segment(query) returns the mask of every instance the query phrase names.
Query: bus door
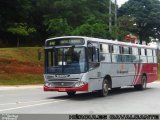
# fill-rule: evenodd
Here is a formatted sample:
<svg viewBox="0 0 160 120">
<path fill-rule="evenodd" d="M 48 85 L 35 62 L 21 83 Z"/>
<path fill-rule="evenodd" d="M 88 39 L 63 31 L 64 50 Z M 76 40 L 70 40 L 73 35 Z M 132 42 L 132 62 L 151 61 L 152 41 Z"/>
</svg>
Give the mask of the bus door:
<svg viewBox="0 0 160 120">
<path fill-rule="evenodd" d="M 96 90 L 101 89 L 102 85 L 101 81 L 100 83 L 101 76 L 100 67 L 99 52 L 99 44 L 95 42 L 88 42 L 88 48 L 87 46 L 88 51 L 87 49 L 88 53 L 88 57 L 89 69 L 89 90 L 92 91 Z"/>
</svg>

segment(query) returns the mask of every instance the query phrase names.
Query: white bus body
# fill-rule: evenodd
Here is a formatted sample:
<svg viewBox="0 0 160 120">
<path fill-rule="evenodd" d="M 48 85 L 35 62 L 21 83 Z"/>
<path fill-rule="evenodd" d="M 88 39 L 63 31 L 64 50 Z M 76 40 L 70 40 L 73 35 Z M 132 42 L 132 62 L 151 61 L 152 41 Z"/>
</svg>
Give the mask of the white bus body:
<svg viewBox="0 0 160 120">
<path fill-rule="evenodd" d="M 53 91 L 66 92 L 70 95 L 74 95 L 76 91 L 92 92 L 95 91 L 99 91 L 102 96 L 106 96 L 109 89 L 115 88 L 119 88 L 123 86 L 133 86 L 138 89 L 142 89 L 146 88 L 146 84 L 153 81 L 157 80 L 157 69 L 158 65 L 157 63 L 156 48 L 150 46 L 127 43 L 122 42 L 96 38 L 76 36 L 66 36 L 60 37 L 55 38 L 47 39 L 45 45 L 45 72 L 44 76 L 45 82 L 44 87 L 44 91 Z M 74 61 L 75 57 L 78 59 Z"/>
</svg>

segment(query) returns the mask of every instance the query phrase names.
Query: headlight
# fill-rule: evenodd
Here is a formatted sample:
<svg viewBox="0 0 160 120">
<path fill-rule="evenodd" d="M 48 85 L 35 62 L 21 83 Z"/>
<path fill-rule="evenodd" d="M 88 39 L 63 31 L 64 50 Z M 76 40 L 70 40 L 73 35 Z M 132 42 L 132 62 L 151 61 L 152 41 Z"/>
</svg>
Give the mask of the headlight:
<svg viewBox="0 0 160 120">
<path fill-rule="evenodd" d="M 50 87 L 55 87 L 53 83 L 45 83 L 45 86 Z"/>
<path fill-rule="evenodd" d="M 77 82 L 75 85 L 75 87 L 80 87 L 84 85 L 85 85 L 85 83 L 80 81 L 81 82 Z"/>
</svg>

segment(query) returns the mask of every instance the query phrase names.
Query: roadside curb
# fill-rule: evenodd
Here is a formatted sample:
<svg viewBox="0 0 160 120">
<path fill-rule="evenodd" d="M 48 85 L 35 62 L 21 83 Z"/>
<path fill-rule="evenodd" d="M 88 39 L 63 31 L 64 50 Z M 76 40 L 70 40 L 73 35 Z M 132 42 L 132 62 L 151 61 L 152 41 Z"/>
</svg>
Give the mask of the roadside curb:
<svg viewBox="0 0 160 120">
<path fill-rule="evenodd" d="M 17 85 L 15 86 L 0 86 L 0 91 L 11 90 L 17 90 L 30 89 L 42 89 L 43 87 L 43 85 Z"/>
</svg>

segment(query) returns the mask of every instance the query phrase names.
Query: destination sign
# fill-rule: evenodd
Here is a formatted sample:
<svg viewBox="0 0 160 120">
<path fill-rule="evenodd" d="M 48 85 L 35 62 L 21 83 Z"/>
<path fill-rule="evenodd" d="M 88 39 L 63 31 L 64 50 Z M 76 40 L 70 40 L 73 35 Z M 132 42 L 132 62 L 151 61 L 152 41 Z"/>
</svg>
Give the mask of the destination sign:
<svg viewBox="0 0 160 120">
<path fill-rule="evenodd" d="M 64 38 L 66 39 L 62 38 L 64 39 L 56 39 L 47 41 L 46 45 L 49 46 L 58 46 L 71 45 L 83 45 L 84 43 L 84 39 L 74 38 Z"/>
</svg>

